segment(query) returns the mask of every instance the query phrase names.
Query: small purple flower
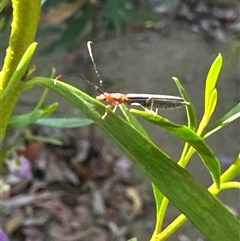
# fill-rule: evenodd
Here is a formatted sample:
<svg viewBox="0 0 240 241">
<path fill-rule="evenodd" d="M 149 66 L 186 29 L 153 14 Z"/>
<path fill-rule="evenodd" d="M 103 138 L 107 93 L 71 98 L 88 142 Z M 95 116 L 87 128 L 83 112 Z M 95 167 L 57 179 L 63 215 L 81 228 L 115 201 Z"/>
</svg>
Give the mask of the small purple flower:
<svg viewBox="0 0 240 241">
<path fill-rule="evenodd" d="M 27 180 L 31 180 L 32 178 L 31 164 L 28 159 L 21 155 L 13 159 L 8 161 L 7 164 L 8 164 L 8 168 L 11 173 L 12 174 L 20 178 L 20 179 Z"/>
<path fill-rule="evenodd" d="M 9 240 L 5 232 L 0 228 L 0 240 L 3 241 L 9 241 Z"/>
</svg>

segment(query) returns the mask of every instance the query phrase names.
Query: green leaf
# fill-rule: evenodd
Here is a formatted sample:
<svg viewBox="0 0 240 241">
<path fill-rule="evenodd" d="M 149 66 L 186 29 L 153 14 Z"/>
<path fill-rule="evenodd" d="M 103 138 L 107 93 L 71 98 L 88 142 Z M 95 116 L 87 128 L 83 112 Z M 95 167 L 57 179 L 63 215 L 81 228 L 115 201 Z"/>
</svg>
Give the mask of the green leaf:
<svg viewBox="0 0 240 241">
<path fill-rule="evenodd" d="M 41 118 L 36 121 L 35 124 L 43 126 L 46 126 L 60 128 L 72 128 L 85 126 L 93 123 L 94 122 L 90 119 L 82 118 Z"/>
<path fill-rule="evenodd" d="M 120 108 L 128 122 L 132 125 L 131 126 L 137 130 L 143 135 L 150 140 L 150 138 L 149 136 L 143 127 L 136 118 L 129 110 L 126 106 L 127 105 L 122 104 L 121 103 Z M 159 189 L 153 184 L 152 184 L 154 195 L 155 200 L 156 204 L 156 210 L 159 210 L 161 203 L 163 199 L 163 195 Z"/>
<path fill-rule="evenodd" d="M 219 54 L 212 64 L 208 73 L 206 81 L 205 94 L 205 108 L 204 117 L 207 122 L 210 120 L 211 116 L 215 109 L 217 101 L 217 93 L 216 86 L 219 74 L 220 74 L 221 69 L 223 60 L 221 54 Z"/>
<path fill-rule="evenodd" d="M 134 237 L 128 240 L 129 241 L 137 241 L 137 239 L 138 238 Z"/>
<path fill-rule="evenodd" d="M 1 98 L 0 100 L 6 98 L 6 100 L 8 96 L 11 96 L 12 91 L 13 93 L 14 88 L 19 85 L 19 81 L 26 71 L 29 63 L 31 59 L 32 58 L 37 46 L 37 44 L 38 43 L 34 42 L 28 48 L 24 54 L 12 76 L 9 81 L 1 96 Z"/>
<path fill-rule="evenodd" d="M 42 136 L 30 135 L 25 137 L 26 139 L 27 140 L 36 141 L 45 143 L 55 145 L 59 145 L 60 147 L 63 143 L 60 140 L 53 138 Z"/>
<path fill-rule="evenodd" d="M 152 184 L 155 199 L 156 203 L 156 213 L 158 213 L 162 203 L 164 196 L 157 186 L 153 185 Z M 157 220 L 158 218 L 158 214 L 156 219 Z"/>
<path fill-rule="evenodd" d="M 188 125 L 192 130 L 196 130 L 197 128 L 197 121 L 196 112 L 194 107 L 187 93 L 182 85 L 178 79 L 179 78 L 173 77 L 173 79 L 175 82 L 182 96 L 186 101 L 190 103 L 191 104 L 186 106 L 187 112 L 188 121 Z"/>
<path fill-rule="evenodd" d="M 237 105 L 221 118 L 216 122 L 204 136 L 204 138 L 206 138 L 208 137 L 225 126 L 229 124 L 234 121 L 240 117 L 240 103 L 237 104 Z"/>
<path fill-rule="evenodd" d="M 239 231 L 240 225 L 237 219 L 218 199 L 208 192 L 206 188 L 184 169 L 177 164 L 168 156 L 164 153 L 152 142 L 118 115 L 109 110 L 105 119 L 101 119 L 107 108 L 100 102 L 77 89 L 67 84 L 60 81 L 55 85 L 56 80 L 42 77 L 35 77 L 27 83 L 30 85 L 38 84 L 51 89 L 55 91 L 71 102 L 85 113 L 87 117 L 92 119 L 129 157 L 132 161 L 136 163 L 139 167 L 159 189 L 180 211 L 184 213 L 195 226 L 210 240 L 221 240 L 228 241 L 237 240 L 239 236 Z"/>
<path fill-rule="evenodd" d="M 211 94 L 209 100 L 208 110 L 208 114 L 207 116 L 208 120 L 209 120 L 213 113 L 217 104 L 217 102 L 218 94 L 217 89 L 214 89 Z"/>
<path fill-rule="evenodd" d="M 31 124 L 32 124 L 38 119 L 42 116 L 43 112 L 42 110 L 36 109 L 28 113 L 15 116 L 12 116 L 9 122 L 9 127 L 16 128 L 20 128 L 25 127 Z"/>
<path fill-rule="evenodd" d="M 20 128 L 25 127 L 31 124 L 36 123 L 37 123 L 40 118 L 45 115 L 48 115 L 55 111 L 58 106 L 58 103 L 54 103 L 46 107 L 42 110 L 37 108 L 27 113 L 19 115 L 13 116 L 11 118 L 9 122 L 9 127 L 16 128 Z"/>
<path fill-rule="evenodd" d="M 45 116 L 52 114 L 58 107 L 60 105 L 56 102 L 54 103 L 53 103 L 49 105 L 42 109 L 44 117 Z"/>
<path fill-rule="evenodd" d="M 9 0 L 2 0 L 0 3 L 0 12 L 2 12 L 2 11 L 8 3 L 9 2 L 11 1 Z"/>
<path fill-rule="evenodd" d="M 119 106 L 122 112 L 127 120 L 131 125 L 133 127 L 137 130 L 143 135 L 148 138 L 150 138 L 149 136 L 143 127 L 136 118 L 129 110 L 126 106 L 127 105 L 122 104 Z"/>
<path fill-rule="evenodd" d="M 179 125 L 172 122 L 166 118 L 164 118 L 160 115 L 154 116 L 145 111 L 141 111 L 133 109 L 131 111 L 143 117 L 148 120 L 154 124 L 158 125 L 166 129 L 173 134 L 188 143 L 196 149 L 199 155 L 209 170 L 212 175 L 213 179 L 215 182 L 217 187 L 220 187 L 220 178 L 221 172 L 220 163 L 219 161 L 210 148 L 204 141 L 204 140 L 188 127 L 184 125 Z"/>
</svg>

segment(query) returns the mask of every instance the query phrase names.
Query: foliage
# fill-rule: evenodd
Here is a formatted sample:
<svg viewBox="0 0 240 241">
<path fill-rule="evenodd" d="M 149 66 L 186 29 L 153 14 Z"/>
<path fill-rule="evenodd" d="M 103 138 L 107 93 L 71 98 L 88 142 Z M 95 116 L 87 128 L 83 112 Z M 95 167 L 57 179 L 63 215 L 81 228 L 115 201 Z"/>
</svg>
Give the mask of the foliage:
<svg viewBox="0 0 240 241">
<path fill-rule="evenodd" d="M 1 119 L 0 134 L 1 140 L 4 138 L 7 126 L 19 127 L 19 125 L 26 126 L 37 121 L 43 117 L 52 113 L 58 105 L 54 103 L 46 107 L 42 107 L 43 101 L 46 95 L 47 89 L 55 91 L 81 110 L 121 148 L 152 182 L 155 196 L 157 209 L 156 213 L 157 219 L 156 226 L 151 241 L 165 240 L 188 219 L 210 240 L 219 240 L 230 241 L 238 239 L 240 224 L 238 219 L 215 197 L 223 190 L 240 187 L 240 183 L 232 180 L 239 174 L 240 166 L 240 155 L 236 161 L 222 174 L 219 160 L 205 141 L 207 137 L 239 118 L 240 108 L 239 104 L 217 121 L 209 131 L 205 131 L 218 102 L 217 88 L 216 84 L 222 65 L 222 56 L 218 55 L 211 67 L 207 77 L 205 91 L 205 108 L 202 120 L 198 123 L 193 105 L 187 106 L 188 126 L 176 124 L 161 116 L 153 116 L 149 111 L 129 110 L 123 105 L 121 106 L 125 119 L 108 109 L 106 119 L 101 119 L 107 108 L 103 104 L 74 87 L 54 78 L 54 74 L 50 77 L 34 76 L 28 72 L 27 68 L 36 48 L 37 43 L 33 43 L 39 15 L 40 1 L 32 0 L 25 1 L 13 0 L 13 24 L 11 38 L 1 75 L 0 89 L 1 107 Z M 146 132 L 137 120 L 133 113 L 146 119 L 180 138 L 186 142 L 178 164 L 151 141 Z M 12 117 L 13 110 L 21 94 L 36 85 L 43 86 L 46 90 L 36 107 L 32 112 L 16 117 Z M 213 185 L 207 189 L 184 169 L 195 152 L 199 154 L 213 178 Z M 182 213 L 173 223 L 163 230 L 162 225 L 169 202 L 173 203 Z M 192 103 L 183 87 L 177 78 L 174 78 L 180 92 L 186 100 Z M 3 162 L 7 154 L 2 153 L 1 157 Z M 33 25 L 29 26 L 29 16 Z"/>
<path fill-rule="evenodd" d="M 58 37 L 44 49 L 43 53 L 48 53 L 60 50 L 72 50 L 78 44 L 90 39 L 92 39 L 101 32 L 107 30 L 112 32 L 119 37 L 123 31 L 127 22 L 131 21 L 143 26 L 150 25 L 156 20 L 156 16 L 150 12 L 149 7 L 151 1 L 139 1 L 135 2 L 127 0 L 115 1 L 111 0 L 103 1 L 68 1 L 64 0 L 58 1 L 50 0 L 46 0 L 43 5 L 46 13 L 47 25 L 40 28 L 39 35 L 42 36 L 52 34 L 54 33 Z M 68 9 L 69 15 L 65 14 Z M 51 18 L 51 11 L 53 12 Z M 58 22 L 58 25 L 54 24 Z M 65 17 L 61 17 L 67 15 Z"/>
</svg>

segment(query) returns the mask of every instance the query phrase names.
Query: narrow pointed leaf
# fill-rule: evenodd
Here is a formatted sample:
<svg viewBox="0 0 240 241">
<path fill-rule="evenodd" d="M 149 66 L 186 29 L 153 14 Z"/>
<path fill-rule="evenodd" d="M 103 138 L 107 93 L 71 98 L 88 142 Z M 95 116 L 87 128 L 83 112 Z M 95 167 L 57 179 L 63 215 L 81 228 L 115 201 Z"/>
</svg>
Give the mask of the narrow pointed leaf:
<svg viewBox="0 0 240 241">
<path fill-rule="evenodd" d="M 143 135 L 149 139 L 150 141 L 150 137 L 149 136 L 143 127 L 136 118 L 129 110 L 125 105 L 121 104 L 120 107 L 125 117 L 130 124 Z M 159 188 L 152 184 L 154 195 L 155 200 L 156 204 L 156 210 L 159 210 L 161 203 L 163 199 L 163 195 L 159 189 Z M 155 218 L 158 218 L 158 214 L 157 217 Z"/>
<path fill-rule="evenodd" d="M 129 241 L 137 241 L 137 239 L 138 238 L 134 237 L 128 240 Z"/>
<path fill-rule="evenodd" d="M 219 240 L 230 241 L 238 239 L 240 224 L 236 217 L 225 207 L 202 185 L 185 170 L 178 165 L 165 154 L 153 143 L 134 128 L 128 123 L 115 113 L 110 110 L 103 121 L 102 117 L 107 108 L 100 102 L 77 89 L 58 80 L 56 85 L 53 83 L 57 80 L 40 77 L 36 77 L 26 84 L 32 85 L 37 84 L 54 90 L 79 108 L 85 113 L 87 117 L 92 119 L 125 153 L 132 161 L 136 163 L 139 167 L 159 189 L 180 211 L 184 213 L 195 226 L 210 240 Z"/>
<path fill-rule="evenodd" d="M 192 130 L 196 130 L 197 128 L 197 121 L 196 112 L 194 107 L 187 93 L 182 85 L 178 79 L 179 78 L 173 77 L 173 79 L 175 82 L 182 96 L 186 101 L 190 103 L 191 104 L 186 106 L 188 121 L 188 125 Z"/>
<path fill-rule="evenodd" d="M 211 104 L 212 95 L 213 91 L 217 91 L 216 88 L 217 81 L 219 76 L 222 65 L 222 61 L 223 61 L 221 54 L 219 54 L 212 64 L 208 73 L 206 81 L 205 94 L 205 113 L 204 111 L 205 120 L 210 120 L 212 114 L 215 108 L 215 106 L 214 105 L 214 109 Z"/>
<path fill-rule="evenodd" d="M 210 97 L 209 100 L 208 112 L 206 114 L 207 121 L 209 122 L 209 120 L 213 113 L 216 107 L 217 103 L 218 93 L 216 89 L 215 88 L 212 92 Z"/>
<path fill-rule="evenodd" d="M 63 142 L 57 139 L 56 139 L 49 137 L 41 136 L 32 135 L 24 137 L 26 138 L 26 140 L 36 141 L 49 144 L 55 145 L 59 145 L 59 146 L 63 145 Z"/>
<path fill-rule="evenodd" d="M 194 147 L 209 170 L 212 176 L 214 181 L 219 188 L 220 184 L 220 178 L 221 172 L 220 163 L 208 145 L 204 142 L 203 138 L 199 136 L 192 130 L 188 127 L 184 125 L 180 125 L 176 124 L 161 116 L 154 116 L 145 111 L 141 111 L 133 109 L 131 111 L 145 118 L 151 122 L 164 128 L 171 132 L 173 134 L 177 136 Z"/>
<path fill-rule="evenodd" d="M 133 127 L 141 133 L 141 134 L 150 139 L 149 135 L 147 133 L 143 127 L 136 118 L 129 110 L 128 107 L 126 107 L 123 103 L 122 105 L 121 103 L 120 108 L 124 115 L 127 120 L 131 125 Z"/>
<path fill-rule="evenodd" d="M 54 103 L 53 103 L 47 106 L 42 109 L 43 113 L 43 116 L 47 116 L 50 115 L 58 108 L 59 104 L 56 102 Z"/>
<path fill-rule="evenodd" d="M 229 124 L 234 121 L 240 117 L 240 103 L 237 104 L 237 105 L 221 118 L 216 122 L 204 136 L 204 138 L 206 138 L 208 137 L 225 126 Z"/>
<path fill-rule="evenodd" d="M 85 126 L 93 123 L 94 122 L 90 119 L 82 118 L 39 118 L 35 123 L 35 124 L 43 126 L 53 127 L 60 128 L 72 128 Z"/>
<path fill-rule="evenodd" d="M 12 116 L 9 122 L 9 127 L 20 128 L 25 127 L 31 124 L 32 124 L 38 119 L 42 116 L 43 112 L 42 110 L 36 109 L 28 113 L 14 116 Z"/>
</svg>

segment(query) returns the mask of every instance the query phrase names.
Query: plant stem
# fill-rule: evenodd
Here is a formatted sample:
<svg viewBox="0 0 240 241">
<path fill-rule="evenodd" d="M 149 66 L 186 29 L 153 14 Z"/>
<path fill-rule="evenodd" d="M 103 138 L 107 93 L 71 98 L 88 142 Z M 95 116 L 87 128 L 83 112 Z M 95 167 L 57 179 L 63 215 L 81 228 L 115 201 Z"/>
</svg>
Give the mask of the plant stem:
<svg viewBox="0 0 240 241">
<path fill-rule="evenodd" d="M 13 11 L 13 15 L 12 28 L 8 49 L 7 49 L 1 76 L 0 85 L 0 94 L 4 94 L 4 92 L 18 65 L 24 54 L 29 46 L 33 43 L 37 29 L 38 22 L 40 13 L 41 1 L 39 0 L 12 0 Z M 8 90 L 8 95 L 1 99 L 0 134 L 0 141 L 4 137 L 6 128 L 8 124 L 9 119 L 18 100 L 23 90 L 19 84 L 21 78 L 19 78 L 18 81 L 13 81 L 10 90 Z"/>
<path fill-rule="evenodd" d="M 221 176 L 221 182 L 223 183 L 223 187 L 221 184 L 221 190 L 217 189 L 214 183 L 208 189 L 213 195 L 217 195 L 221 192 L 219 191 L 225 190 L 231 188 L 240 188 L 240 183 L 238 182 L 229 182 L 238 175 L 239 175 L 240 171 L 240 153 L 236 160 Z M 164 230 L 159 234 L 154 237 L 155 238 L 150 240 L 152 241 L 161 241 L 165 240 L 169 237 L 178 229 L 188 220 L 185 215 L 181 214 Z"/>
</svg>

